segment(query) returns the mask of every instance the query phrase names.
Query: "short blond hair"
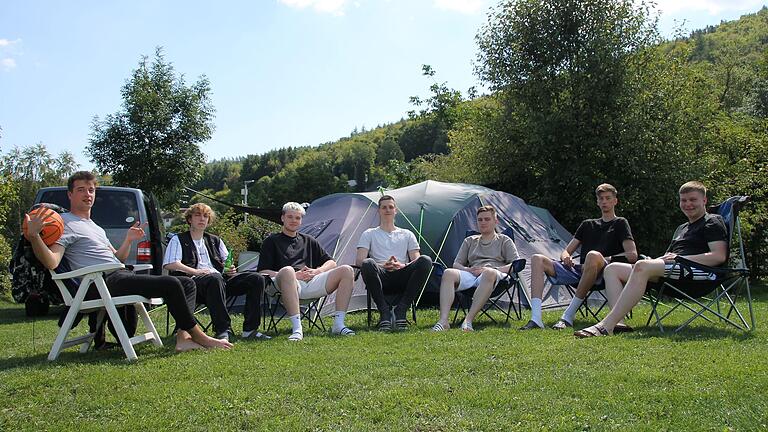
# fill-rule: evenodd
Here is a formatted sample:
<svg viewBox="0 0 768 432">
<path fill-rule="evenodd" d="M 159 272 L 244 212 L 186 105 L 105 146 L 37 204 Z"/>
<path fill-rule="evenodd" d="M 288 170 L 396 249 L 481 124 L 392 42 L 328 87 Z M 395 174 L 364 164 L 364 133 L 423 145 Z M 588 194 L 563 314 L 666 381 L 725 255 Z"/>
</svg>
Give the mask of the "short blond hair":
<svg viewBox="0 0 768 432">
<path fill-rule="evenodd" d="M 618 193 L 616 188 L 612 185 L 607 183 L 603 183 L 598 186 L 595 191 L 595 195 L 599 198 L 600 193 L 606 192 L 610 193 L 615 197 L 617 197 Z"/>
<path fill-rule="evenodd" d="M 704 184 L 698 181 L 688 181 L 681 186 L 679 190 L 679 194 L 682 194 L 692 192 L 699 192 L 706 197 L 707 190 Z"/>
<path fill-rule="evenodd" d="M 489 205 L 483 205 L 477 209 L 476 213 L 479 217 L 479 214 L 484 212 L 488 212 L 492 213 L 492 214 L 495 219 L 496 215 L 496 211 L 494 207 Z"/>
<path fill-rule="evenodd" d="M 196 203 L 191 206 L 184 212 L 184 217 L 188 225 L 191 223 L 191 219 L 194 214 L 200 214 L 204 216 L 208 216 L 209 220 L 209 224 L 213 223 L 216 219 L 216 215 L 213 209 L 208 205 L 204 203 Z"/>
<path fill-rule="evenodd" d="M 286 202 L 282 208 L 282 214 L 284 215 L 286 212 L 291 211 L 295 211 L 299 212 L 302 216 L 305 215 L 306 211 L 302 205 L 296 202 Z"/>
</svg>

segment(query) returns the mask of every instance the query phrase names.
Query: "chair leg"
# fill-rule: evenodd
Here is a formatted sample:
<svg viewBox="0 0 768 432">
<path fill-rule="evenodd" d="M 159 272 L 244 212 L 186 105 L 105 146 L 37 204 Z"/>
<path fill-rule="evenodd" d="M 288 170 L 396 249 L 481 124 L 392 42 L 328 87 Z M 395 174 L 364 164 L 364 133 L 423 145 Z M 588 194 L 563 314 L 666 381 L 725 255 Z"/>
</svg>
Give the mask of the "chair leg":
<svg viewBox="0 0 768 432">
<path fill-rule="evenodd" d="M 104 319 L 106 312 L 104 309 L 98 311 L 96 323 L 95 331 L 88 334 L 93 336 L 88 338 L 81 344 L 79 352 L 83 354 L 87 352 L 90 346 L 93 341 L 98 330 L 104 322 Z"/>
<path fill-rule="evenodd" d="M 162 340 L 161 340 L 153 322 L 152 321 L 143 303 L 136 303 L 135 306 L 137 312 L 141 318 L 145 326 L 150 333 L 152 333 L 152 342 L 155 346 L 159 347 L 163 346 Z"/>
</svg>

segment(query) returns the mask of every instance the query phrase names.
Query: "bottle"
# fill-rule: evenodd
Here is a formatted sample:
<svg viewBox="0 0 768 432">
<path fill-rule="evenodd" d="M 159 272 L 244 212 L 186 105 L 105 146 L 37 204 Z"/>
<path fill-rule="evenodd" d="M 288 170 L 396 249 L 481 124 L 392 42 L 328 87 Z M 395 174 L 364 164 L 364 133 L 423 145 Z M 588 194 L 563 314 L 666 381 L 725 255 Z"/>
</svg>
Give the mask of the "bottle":
<svg viewBox="0 0 768 432">
<path fill-rule="evenodd" d="M 227 272 L 232 268 L 233 264 L 233 254 L 230 252 L 227 257 L 224 264 L 224 268 L 225 272 Z"/>
</svg>

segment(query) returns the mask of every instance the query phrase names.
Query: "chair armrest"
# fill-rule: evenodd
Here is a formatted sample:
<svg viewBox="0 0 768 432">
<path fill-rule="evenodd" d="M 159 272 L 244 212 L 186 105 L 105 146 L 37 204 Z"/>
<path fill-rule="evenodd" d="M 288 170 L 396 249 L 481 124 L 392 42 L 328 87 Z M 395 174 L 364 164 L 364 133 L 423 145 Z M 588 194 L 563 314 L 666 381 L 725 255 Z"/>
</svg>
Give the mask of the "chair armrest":
<svg viewBox="0 0 768 432">
<path fill-rule="evenodd" d="M 89 274 L 93 273 L 109 271 L 124 268 L 124 265 L 120 263 L 109 263 L 107 264 L 101 264 L 90 266 L 84 267 L 80 269 L 68 272 L 62 273 L 56 273 L 53 271 L 51 271 L 52 279 L 57 280 L 61 280 L 75 278 L 83 276 Z"/>
<path fill-rule="evenodd" d="M 723 275 L 731 272 L 732 270 L 727 267 L 713 267 L 698 263 L 681 256 L 675 256 L 675 262 L 690 269 L 693 268 L 718 275 Z"/>
<path fill-rule="evenodd" d="M 133 270 L 136 271 L 144 271 L 153 269 L 153 265 L 151 264 L 134 264 L 136 265 L 132 265 Z"/>
</svg>

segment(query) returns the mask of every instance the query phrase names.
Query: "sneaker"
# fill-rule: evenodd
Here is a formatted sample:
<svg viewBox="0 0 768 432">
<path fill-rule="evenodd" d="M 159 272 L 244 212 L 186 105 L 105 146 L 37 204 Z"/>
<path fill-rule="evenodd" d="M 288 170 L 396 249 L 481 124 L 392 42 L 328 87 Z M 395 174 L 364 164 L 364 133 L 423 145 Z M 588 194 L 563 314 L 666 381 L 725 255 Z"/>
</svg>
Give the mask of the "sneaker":
<svg viewBox="0 0 768 432">
<path fill-rule="evenodd" d="M 234 334 L 231 330 L 227 330 L 225 331 L 220 333 L 215 336 L 216 339 L 223 340 L 230 342 L 234 338 Z"/>
<path fill-rule="evenodd" d="M 303 340 L 303 332 L 293 332 L 288 338 L 289 341 L 299 341 Z"/>
<path fill-rule="evenodd" d="M 543 329 L 544 327 L 539 325 L 539 324 L 532 320 L 529 320 L 525 325 L 519 328 L 519 330 L 526 330 L 539 329 Z"/>
<path fill-rule="evenodd" d="M 248 332 L 243 332 L 242 337 L 242 339 L 247 340 L 268 340 L 272 337 L 265 334 L 255 330 L 252 331 Z"/>
</svg>

